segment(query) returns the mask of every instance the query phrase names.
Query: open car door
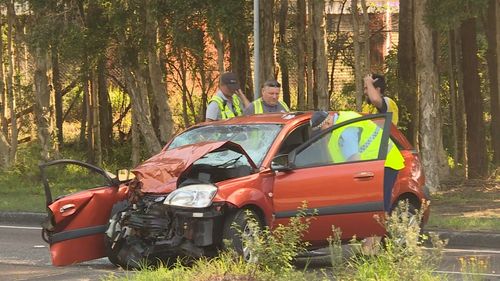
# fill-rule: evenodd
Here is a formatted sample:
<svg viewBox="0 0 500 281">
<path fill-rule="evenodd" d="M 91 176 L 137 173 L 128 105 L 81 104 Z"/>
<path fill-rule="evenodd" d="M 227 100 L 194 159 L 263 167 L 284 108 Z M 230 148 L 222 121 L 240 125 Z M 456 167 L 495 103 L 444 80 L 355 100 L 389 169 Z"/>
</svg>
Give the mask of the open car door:
<svg viewBox="0 0 500 281">
<path fill-rule="evenodd" d="M 50 244 L 50 249 L 53 265 L 62 266 L 99 258 L 106 256 L 104 244 L 104 237 L 111 211 L 114 204 L 119 201 L 126 199 L 128 187 L 122 184 L 111 174 L 98 167 L 83 162 L 72 160 L 57 160 L 39 165 L 45 192 L 48 217 L 42 225 L 44 240 Z M 53 193 L 60 194 L 67 193 L 71 194 L 58 196 L 53 200 Z"/>
</svg>

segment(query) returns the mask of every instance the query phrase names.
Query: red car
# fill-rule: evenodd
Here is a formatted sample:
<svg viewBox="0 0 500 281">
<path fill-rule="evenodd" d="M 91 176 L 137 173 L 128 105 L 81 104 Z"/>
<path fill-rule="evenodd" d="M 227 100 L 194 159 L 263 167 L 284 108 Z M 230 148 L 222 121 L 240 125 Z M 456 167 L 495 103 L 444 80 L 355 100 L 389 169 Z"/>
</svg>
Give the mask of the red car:
<svg viewBox="0 0 500 281">
<path fill-rule="evenodd" d="M 333 225 L 342 229 L 342 240 L 349 241 L 355 234 L 357 238 L 386 234 L 384 228 L 374 219 L 374 215 L 383 216 L 383 188 L 384 166 L 390 136 L 393 144 L 397 145 L 405 160 L 405 168 L 400 171 L 392 193 L 392 203 L 407 199 L 414 208 L 420 208 L 422 200 L 428 198 L 428 192 L 424 185 L 424 177 L 418 154 L 399 130 L 391 124 L 389 114 L 367 115 L 338 124 L 312 138 L 310 124 L 311 112 L 297 112 L 256 115 L 196 125 L 178 135 L 159 153 L 132 170 L 135 176 L 132 180 L 123 181 L 97 167 L 74 160 L 59 160 L 41 165 L 49 217 L 43 225 L 45 239 L 50 245 L 53 265 L 66 265 L 107 256 L 115 264 L 124 267 L 136 267 L 141 260 L 164 260 L 181 256 L 197 257 L 215 255 L 223 245 L 223 239 L 233 239 L 234 247 L 246 257 L 250 254 L 242 245 L 236 231 L 231 227 L 234 222 L 245 230 L 247 210 L 257 217 L 261 224 L 272 228 L 279 224 L 286 224 L 291 217 L 297 214 L 299 206 L 306 200 L 308 211 L 316 214 L 304 238 L 315 248 L 325 247 Z M 382 135 L 377 158 L 350 162 L 334 163 L 329 156 L 331 152 L 325 142 L 336 131 L 361 122 L 376 122 Z M 93 188 L 53 199 L 45 171 L 49 167 L 61 164 L 74 164 L 99 173 L 105 183 Z"/>
</svg>

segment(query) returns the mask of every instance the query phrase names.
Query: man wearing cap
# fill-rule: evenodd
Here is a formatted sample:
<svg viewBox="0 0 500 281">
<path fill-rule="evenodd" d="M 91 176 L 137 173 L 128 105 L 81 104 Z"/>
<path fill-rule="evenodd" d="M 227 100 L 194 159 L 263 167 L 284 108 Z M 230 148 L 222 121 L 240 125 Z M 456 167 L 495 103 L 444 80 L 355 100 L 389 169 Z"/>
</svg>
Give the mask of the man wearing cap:
<svg viewBox="0 0 500 281">
<path fill-rule="evenodd" d="M 241 90 L 236 74 L 231 72 L 227 72 L 220 75 L 219 89 L 209 102 L 206 112 L 206 121 L 222 120 L 242 115 L 242 108 L 248 107 L 249 102 Z"/>
<path fill-rule="evenodd" d="M 398 107 L 394 100 L 388 97 L 384 97 L 384 93 L 386 86 L 384 76 L 377 74 L 369 74 L 364 77 L 364 91 L 366 102 L 362 108 L 362 112 L 371 114 L 391 112 L 393 113 L 392 118 L 392 123 L 397 126 L 398 120 Z"/>
<path fill-rule="evenodd" d="M 327 147 L 333 163 L 339 163 L 363 160 L 372 160 L 377 159 L 382 136 L 382 130 L 372 120 L 363 120 L 331 131 L 331 136 L 322 138 L 328 141 Z M 397 178 L 399 171 L 405 167 L 404 158 L 395 144 L 390 139 L 389 141 L 386 158 L 384 166 L 384 185 L 383 189 L 384 199 L 384 210 L 389 213 L 391 210 L 391 201 L 392 189 Z M 360 114 L 352 111 L 342 111 L 335 113 L 333 117 L 325 111 L 316 111 L 312 116 L 310 121 L 313 137 L 328 129 L 327 124 L 336 124 L 360 117 Z M 327 120 L 332 118 L 332 121 Z"/>
<path fill-rule="evenodd" d="M 283 101 L 279 100 L 281 86 L 279 82 L 273 79 L 264 82 L 261 92 L 262 97 L 257 99 L 251 103 L 245 108 L 244 115 L 260 114 L 264 113 L 279 112 L 289 112 L 289 108 Z"/>
</svg>

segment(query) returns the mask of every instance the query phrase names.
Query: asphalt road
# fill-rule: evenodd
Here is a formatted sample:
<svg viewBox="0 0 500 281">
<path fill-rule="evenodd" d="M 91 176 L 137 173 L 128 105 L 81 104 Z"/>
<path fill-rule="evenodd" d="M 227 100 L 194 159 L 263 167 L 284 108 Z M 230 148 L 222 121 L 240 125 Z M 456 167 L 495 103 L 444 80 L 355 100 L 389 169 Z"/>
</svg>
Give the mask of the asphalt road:
<svg viewBox="0 0 500 281">
<path fill-rule="evenodd" d="M 62 280 L 98 280 L 110 275 L 121 276 L 132 273 L 116 268 L 105 258 L 72 266 L 60 267 L 55 267 L 51 265 L 48 246 L 41 238 L 41 231 L 39 227 L 33 226 L 24 226 L 0 225 L 0 280 L 49 280 L 53 281 Z M 460 268 L 458 261 L 460 257 L 475 257 L 488 260 L 490 265 L 489 271 L 483 276 L 485 280 L 500 280 L 500 249 L 481 249 L 446 249 L 442 263 L 437 271 L 438 273 L 445 274 L 452 280 L 463 280 L 459 272 Z M 322 258 L 316 258 L 309 266 L 316 268 L 325 267 L 329 266 L 328 259 Z"/>
</svg>

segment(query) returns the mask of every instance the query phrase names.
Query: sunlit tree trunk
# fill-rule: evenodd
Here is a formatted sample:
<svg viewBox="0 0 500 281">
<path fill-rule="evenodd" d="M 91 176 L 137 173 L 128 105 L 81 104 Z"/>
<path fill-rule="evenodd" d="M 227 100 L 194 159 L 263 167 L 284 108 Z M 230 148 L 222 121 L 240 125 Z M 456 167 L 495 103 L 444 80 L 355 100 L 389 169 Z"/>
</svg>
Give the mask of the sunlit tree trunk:
<svg viewBox="0 0 500 281">
<path fill-rule="evenodd" d="M 325 1 L 313 1 L 313 8 L 312 10 L 313 24 L 314 52 L 314 58 L 315 62 L 314 72 L 315 90 L 318 100 L 317 105 L 318 109 L 329 110 L 328 89 L 328 70 L 326 52 L 325 17 L 324 11 L 325 11 Z"/>
<path fill-rule="evenodd" d="M 490 0 L 487 13 L 487 17 L 484 22 L 488 42 L 487 55 L 488 70 L 490 93 L 490 106 L 491 116 L 490 133 L 491 145 L 493 153 L 493 162 L 496 166 L 500 166 L 500 117 L 499 80 L 498 59 L 499 53 L 497 53 L 500 36 L 500 29 L 497 29 L 497 22 L 500 22 L 500 12 L 497 10 L 500 6 L 500 1 Z"/>
<path fill-rule="evenodd" d="M 361 112 L 362 106 L 363 91 L 362 76 L 362 62 L 360 42 L 359 21 L 359 15 L 358 11 L 357 0 L 351 0 L 351 8 L 353 28 L 353 36 L 354 58 L 354 75 L 356 94 L 356 110 Z"/>
<path fill-rule="evenodd" d="M 478 51 L 476 39 L 476 28 L 475 19 L 467 19 L 461 24 L 462 60 L 462 64 L 464 80 L 468 82 L 463 84 L 464 90 L 464 99 L 467 124 L 467 166 L 469 178 L 481 178 L 486 176 L 488 172 L 488 165 L 486 153 L 486 145 L 484 124 L 483 115 L 484 111 L 483 107 L 478 69 L 478 62 L 477 53 Z"/>
<path fill-rule="evenodd" d="M 87 125 L 87 119 L 88 105 L 89 93 L 87 83 L 87 75 L 84 74 L 84 78 L 83 76 L 81 82 L 83 91 L 82 104 L 82 112 L 80 118 L 80 133 L 79 142 L 82 146 L 86 143 Z"/>
<path fill-rule="evenodd" d="M 8 137 L 8 127 L 7 120 L 5 116 L 5 105 L 6 101 L 5 96 L 4 82 L 3 59 L 3 36 L 0 36 L 0 170 L 7 168 L 10 162 L 9 159 L 10 145 L 7 139 Z M 0 16 L 0 32 L 3 28 L 2 18 Z"/>
<path fill-rule="evenodd" d="M 362 75 L 366 74 L 371 72 L 370 49 L 370 22 L 367 5 L 366 4 L 366 0 L 360 0 L 361 5 L 363 13 L 363 34 L 364 56 L 363 54 L 364 59 L 364 63 L 362 73 Z"/>
<path fill-rule="evenodd" d="M 99 110 L 100 104 L 99 104 L 98 81 L 98 76 L 95 69 L 92 71 L 91 88 L 91 107 L 90 105 L 92 115 L 91 119 L 92 141 L 91 139 L 92 148 L 94 156 L 94 164 L 101 166 L 102 164 L 102 155 L 101 138 L 101 134 L 99 122 L 100 122 Z"/>
<path fill-rule="evenodd" d="M 112 109 L 108 91 L 108 85 L 106 77 L 106 63 L 103 57 L 99 59 L 97 66 L 97 85 L 99 104 L 99 121 L 100 133 L 101 149 L 104 155 L 108 155 L 109 150 L 111 149 L 112 143 L 113 126 Z"/>
<path fill-rule="evenodd" d="M 314 47 L 312 17 L 312 1 L 316 0 L 307 0 L 307 10 L 306 14 L 307 18 L 306 39 L 306 72 L 307 94 L 307 109 L 310 110 L 316 109 L 315 102 L 315 91 L 314 89 L 315 85 L 313 75 L 314 63 L 315 65 L 314 56 Z"/>
<path fill-rule="evenodd" d="M 305 76 L 306 70 L 306 36 L 306 0 L 297 0 L 296 25 L 297 23 L 296 40 L 297 64 L 297 110 L 305 110 L 306 108 Z"/>
<path fill-rule="evenodd" d="M 160 65 L 158 52 L 156 47 L 158 42 L 157 37 L 158 22 L 154 16 L 152 10 L 154 9 L 152 0 L 148 0 L 146 3 L 146 33 L 149 47 L 147 51 L 149 75 L 151 82 L 153 101 L 158 116 L 159 138 L 161 143 L 164 144 L 170 139 L 172 131 L 173 125 L 172 115 L 167 98 L 166 86 L 164 82 L 164 76 Z"/>
<path fill-rule="evenodd" d="M 286 104 L 290 106 L 290 93 L 289 76 L 288 63 L 286 53 L 286 33 L 288 10 L 288 0 L 280 0 L 279 25 L 279 34 L 278 41 L 279 39 L 278 58 L 281 72 L 282 90 L 282 94 L 283 100 Z"/>
<path fill-rule="evenodd" d="M 43 161 L 50 161 L 53 157 L 53 129 L 50 120 L 51 119 L 50 112 L 50 94 L 47 73 L 49 59 L 47 50 L 41 47 L 37 47 L 34 51 L 33 55 L 35 64 L 34 82 L 35 90 L 35 110 L 38 132 L 38 137 L 41 147 L 41 157 Z"/>
<path fill-rule="evenodd" d="M 260 70 L 259 81 L 263 82 L 269 79 L 275 79 L 274 56 L 274 12 L 273 14 L 274 4 L 275 0 L 257 0 L 261 2 L 259 6 L 260 16 L 260 34 L 261 38 L 260 53 Z M 256 85 L 254 86 L 260 88 L 260 85 Z"/>
<path fill-rule="evenodd" d="M 8 3 L 7 15 L 8 21 L 7 44 L 8 56 L 8 64 L 9 62 L 7 77 L 7 96 L 8 104 L 11 120 L 10 126 L 11 128 L 10 154 L 9 159 L 12 165 L 16 160 L 17 149 L 18 143 L 18 133 L 16 111 L 16 98 L 14 94 L 14 87 L 13 83 L 14 75 L 14 65 L 13 42 L 13 30 L 15 22 L 15 15 L 14 4 L 13 0 Z"/>
<path fill-rule="evenodd" d="M 439 134 L 436 132 L 441 130 L 440 126 L 435 125 L 440 124 L 440 120 L 437 120 L 437 113 L 439 105 L 439 94 L 438 73 L 437 68 L 434 62 L 434 51 L 432 43 L 432 35 L 430 29 L 424 20 L 425 8 L 427 0 L 423 0 L 415 2 L 415 31 L 416 53 L 417 57 L 416 64 L 417 83 L 421 94 L 420 103 L 421 112 L 420 135 L 420 144 L 422 157 L 422 161 L 426 175 L 426 185 L 432 191 L 436 191 L 439 187 L 440 182 L 439 173 L 439 160 L 437 151 L 440 151 Z"/>
<path fill-rule="evenodd" d="M 131 119 L 132 123 L 131 125 L 132 145 L 131 161 L 133 167 L 137 166 L 139 164 L 141 157 L 141 148 L 140 137 L 140 133 L 137 120 L 138 119 L 137 114 L 133 109 L 131 115 L 132 115 Z"/>
<path fill-rule="evenodd" d="M 225 72 L 224 61 L 224 38 L 222 33 L 217 29 L 218 30 L 214 30 L 212 38 L 213 38 L 214 42 L 217 52 L 217 60 L 218 72 L 221 73 Z"/>
<path fill-rule="evenodd" d="M 466 131 L 465 104 L 464 106 L 464 86 L 463 88 L 464 81 L 463 70 L 461 66 L 462 64 L 462 57 L 460 29 L 461 28 L 457 27 L 453 30 L 455 40 L 454 44 L 455 54 L 454 68 L 456 69 L 457 77 L 457 112 L 455 117 L 457 121 L 457 133 L 458 157 L 457 162 L 462 164 L 463 171 L 463 175 L 466 176 L 466 167 L 467 159 L 466 148 L 467 144 Z"/>
</svg>

